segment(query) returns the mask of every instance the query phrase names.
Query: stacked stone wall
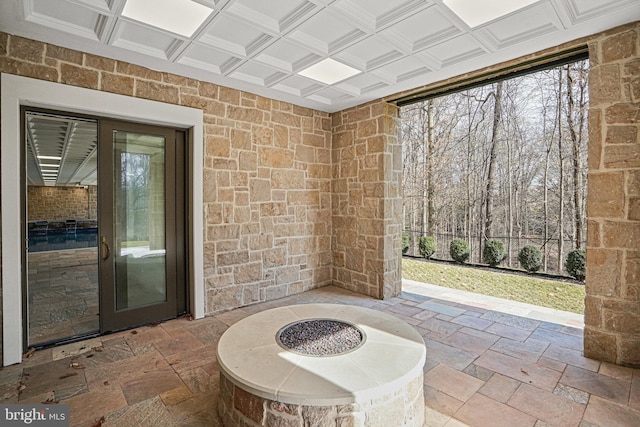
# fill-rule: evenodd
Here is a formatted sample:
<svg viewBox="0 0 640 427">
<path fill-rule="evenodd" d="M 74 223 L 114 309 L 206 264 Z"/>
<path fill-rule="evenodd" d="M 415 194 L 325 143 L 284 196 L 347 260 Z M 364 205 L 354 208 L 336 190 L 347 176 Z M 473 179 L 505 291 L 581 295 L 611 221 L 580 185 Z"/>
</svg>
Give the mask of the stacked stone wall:
<svg viewBox="0 0 640 427">
<path fill-rule="evenodd" d="M 349 290 L 379 298 L 388 298 L 398 295 L 401 291 L 402 173 L 402 150 L 399 121 L 399 109 L 394 105 L 378 101 L 333 114 L 333 142 L 332 153 L 333 175 L 332 187 L 333 223 L 332 245 L 333 263 L 333 283 Z"/>
<path fill-rule="evenodd" d="M 294 294 L 331 283 L 331 119 L 329 114 L 273 100 L 221 86 L 0 32 L 0 72 L 23 76 L 91 89 L 201 109 L 204 117 L 204 141 L 193 142 L 204 145 L 204 234 L 204 270 L 207 314 Z"/>
<path fill-rule="evenodd" d="M 640 101 L 640 24 L 636 23 L 600 35 L 589 43 L 590 63 L 589 166 L 587 212 L 588 220 L 586 302 L 585 309 L 585 356 L 628 366 L 640 367 Z"/>
<path fill-rule="evenodd" d="M 27 191 L 27 215 L 28 221 L 47 220 L 88 219 L 97 219 L 97 210 L 96 187 L 92 186 L 87 188 L 81 187 L 58 187 L 36 186 L 28 186 Z"/>
<path fill-rule="evenodd" d="M 218 413 L 224 425 L 228 427 L 236 426 L 251 427 L 272 426 L 295 427 L 317 426 L 328 427 L 386 427 L 391 426 L 414 427 L 423 427 L 425 419 L 423 384 L 423 374 L 395 390 L 390 389 L 387 394 L 369 400 L 365 400 L 343 405 L 325 406 L 317 406 L 290 404 L 263 398 L 250 393 L 237 386 L 221 372 L 220 379 L 220 396 L 218 402 Z"/>
</svg>

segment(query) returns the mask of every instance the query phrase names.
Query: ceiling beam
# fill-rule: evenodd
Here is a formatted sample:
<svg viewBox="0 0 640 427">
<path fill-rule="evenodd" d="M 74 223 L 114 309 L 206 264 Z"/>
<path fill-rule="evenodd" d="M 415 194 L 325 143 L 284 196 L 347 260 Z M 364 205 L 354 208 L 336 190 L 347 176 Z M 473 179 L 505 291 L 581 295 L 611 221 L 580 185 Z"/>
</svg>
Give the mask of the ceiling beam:
<svg viewBox="0 0 640 427">
<path fill-rule="evenodd" d="M 71 138 L 75 129 L 77 125 L 76 122 L 67 122 L 67 128 L 65 133 L 64 140 L 60 164 L 56 181 L 56 184 L 58 184 L 60 180 L 60 177 L 67 159 L 67 155 L 69 148 L 71 144 Z M 67 182 L 64 184 L 68 184 L 68 180 Z"/>
<path fill-rule="evenodd" d="M 30 126 L 27 124 L 27 133 L 26 137 L 28 146 L 29 144 L 30 151 L 33 157 L 33 160 L 37 166 L 37 171 L 40 178 L 40 183 L 34 182 L 28 174 L 27 175 L 28 179 L 34 184 L 44 185 L 44 181 L 40 165 L 37 159 L 37 153 L 36 148 L 34 144 L 32 131 Z"/>
<path fill-rule="evenodd" d="M 67 181 L 66 184 L 73 182 L 75 178 L 87 163 L 96 155 L 97 149 L 97 143 L 87 155 L 83 161 L 81 162 Z M 80 184 L 85 179 L 96 172 L 92 171 L 81 179 L 79 182 Z"/>
</svg>

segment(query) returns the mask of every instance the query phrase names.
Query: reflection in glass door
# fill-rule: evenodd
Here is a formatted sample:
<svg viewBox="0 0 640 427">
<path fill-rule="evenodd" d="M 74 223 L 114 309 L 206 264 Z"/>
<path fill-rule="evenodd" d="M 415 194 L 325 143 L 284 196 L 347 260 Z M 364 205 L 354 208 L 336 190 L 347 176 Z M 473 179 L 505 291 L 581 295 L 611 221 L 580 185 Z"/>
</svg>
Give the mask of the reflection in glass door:
<svg viewBox="0 0 640 427">
<path fill-rule="evenodd" d="M 25 178 L 25 258 L 26 274 L 25 293 L 26 310 L 25 329 L 27 346 L 39 345 L 99 333 L 99 300 L 97 230 L 97 121 L 36 110 L 24 110 L 23 114 L 26 180 Z"/>
<path fill-rule="evenodd" d="M 148 135 L 119 131 L 114 131 L 114 163 L 116 171 L 120 171 L 119 176 L 114 176 L 113 222 L 116 288 L 116 311 L 164 302 L 167 297 L 166 283 L 165 198 L 165 168 L 166 142 L 163 136 Z"/>
<path fill-rule="evenodd" d="M 100 153 L 103 159 L 108 159 L 111 164 L 101 163 L 105 170 L 101 177 L 101 185 L 111 188 L 109 194 L 100 198 L 100 238 L 101 278 L 107 283 L 113 283 L 113 287 L 104 289 L 102 296 L 103 329 L 108 331 L 176 316 L 176 311 L 175 164 L 175 131 L 169 129 L 121 122 L 101 121 Z"/>
</svg>

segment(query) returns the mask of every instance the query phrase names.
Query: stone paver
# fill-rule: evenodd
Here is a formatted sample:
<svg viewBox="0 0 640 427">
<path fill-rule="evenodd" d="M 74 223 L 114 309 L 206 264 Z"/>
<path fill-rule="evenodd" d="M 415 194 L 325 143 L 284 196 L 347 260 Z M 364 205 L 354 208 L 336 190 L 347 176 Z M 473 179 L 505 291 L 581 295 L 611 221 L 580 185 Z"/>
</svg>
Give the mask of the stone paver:
<svg viewBox="0 0 640 427">
<path fill-rule="evenodd" d="M 640 412 L 631 409 L 627 406 L 623 405 L 618 405 L 594 395 L 592 395 L 584 415 L 583 420 L 584 424 L 588 426 L 594 425 L 606 427 L 610 426 L 631 427 L 640 425 Z"/>
<path fill-rule="evenodd" d="M 507 403 L 507 402 L 522 383 L 521 382 L 498 373 L 495 373 L 481 388 L 479 392 L 484 395 L 502 403 Z"/>
<path fill-rule="evenodd" d="M 535 363 L 540 357 L 548 346 L 548 343 L 531 338 L 523 341 L 512 340 L 508 338 L 500 338 L 491 348 L 491 350 L 512 356 L 517 358 Z"/>
<path fill-rule="evenodd" d="M 474 363 L 481 366 L 522 382 L 532 384 L 542 389 L 553 390 L 561 376 L 559 372 L 540 366 L 534 363 L 523 360 L 507 355 L 489 350 L 480 356 Z"/>
<path fill-rule="evenodd" d="M 216 358 L 217 341 L 228 326 L 251 314 L 283 305 L 317 302 L 344 303 L 369 307 L 396 315 L 414 325 L 424 338 L 427 348 L 427 359 L 424 369 L 425 427 L 444 427 L 527 426 L 634 427 L 640 425 L 640 370 L 594 361 L 581 355 L 582 338 L 579 319 L 573 314 L 521 306 L 516 303 L 457 291 L 437 289 L 427 284 L 422 288 L 413 281 L 400 297 L 379 301 L 330 286 L 294 296 L 251 306 L 194 321 L 177 319 L 152 327 L 142 327 L 82 342 L 39 351 L 21 364 L 0 369 L 0 403 L 40 403 L 47 400 L 71 405 L 71 426 L 90 426 L 105 416 L 105 425 L 148 426 L 202 426 L 223 427 L 216 410 L 219 393 L 219 369 Z"/>
<path fill-rule="evenodd" d="M 536 418 L 509 406 L 496 401 L 480 394 L 476 394 L 458 411 L 454 414 L 454 418 L 459 420 L 470 426 L 485 427 L 530 427 L 534 426 L 536 422 Z"/>
<path fill-rule="evenodd" d="M 591 371 L 568 365 L 560 381 L 562 383 L 587 392 L 593 395 L 596 395 L 621 404 L 628 404 L 631 382 L 618 379 L 595 373 Z"/>
<path fill-rule="evenodd" d="M 508 405 L 537 418 L 548 425 L 564 427 L 578 426 L 585 410 L 585 406 L 565 397 L 542 390 L 527 384 L 522 384 L 509 400 Z"/>
<path fill-rule="evenodd" d="M 465 402 L 483 385 L 483 381 L 444 365 L 439 365 L 428 372 L 424 378 L 425 383 L 435 388 L 460 401 Z"/>
</svg>

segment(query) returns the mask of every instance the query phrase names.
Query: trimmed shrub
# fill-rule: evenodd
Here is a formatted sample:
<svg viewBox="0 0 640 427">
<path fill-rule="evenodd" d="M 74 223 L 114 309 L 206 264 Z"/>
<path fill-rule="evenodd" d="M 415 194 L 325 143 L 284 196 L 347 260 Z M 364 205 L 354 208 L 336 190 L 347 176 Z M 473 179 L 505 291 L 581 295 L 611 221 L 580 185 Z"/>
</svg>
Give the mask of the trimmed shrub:
<svg viewBox="0 0 640 427">
<path fill-rule="evenodd" d="M 405 254 L 407 253 L 410 245 L 410 241 L 408 233 L 402 233 L 402 253 Z"/>
<path fill-rule="evenodd" d="M 568 273 L 573 277 L 580 281 L 584 281 L 586 276 L 586 254 L 584 250 L 580 249 L 575 249 L 568 253 L 565 264 L 565 268 Z"/>
<path fill-rule="evenodd" d="M 436 243 L 434 237 L 430 236 L 422 236 L 419 240 L 419 251 L 422 256 L 428 259 L 435 253 L 436 249 Z"/>
<path fill-rule="evenodd" d="M 504 243 L 502 241 L 491 239 L 486 242 L 483 251 L 483 261 L 492 267 L 494 267 L 501 263 L 507 256 L 507 255 Z"/>
<path fill-rule="evenodd" d="M 531 273 L 535 272 L 539 270 L 542 264 L 542 254 L 539 248 L 532 246 L 524 246 L 520 251 L 518 257 L 519 262 L 522 268 Z"/>
<path fill-rule="evenodd" d="M 459 239 L 455 239 L 451 241 L 450 248 L 450 255 L 453 260 L 459 263 L 463 263 L 469 258 L 470 252 L 469 245 L 465 240 Z"/>
</svg>

